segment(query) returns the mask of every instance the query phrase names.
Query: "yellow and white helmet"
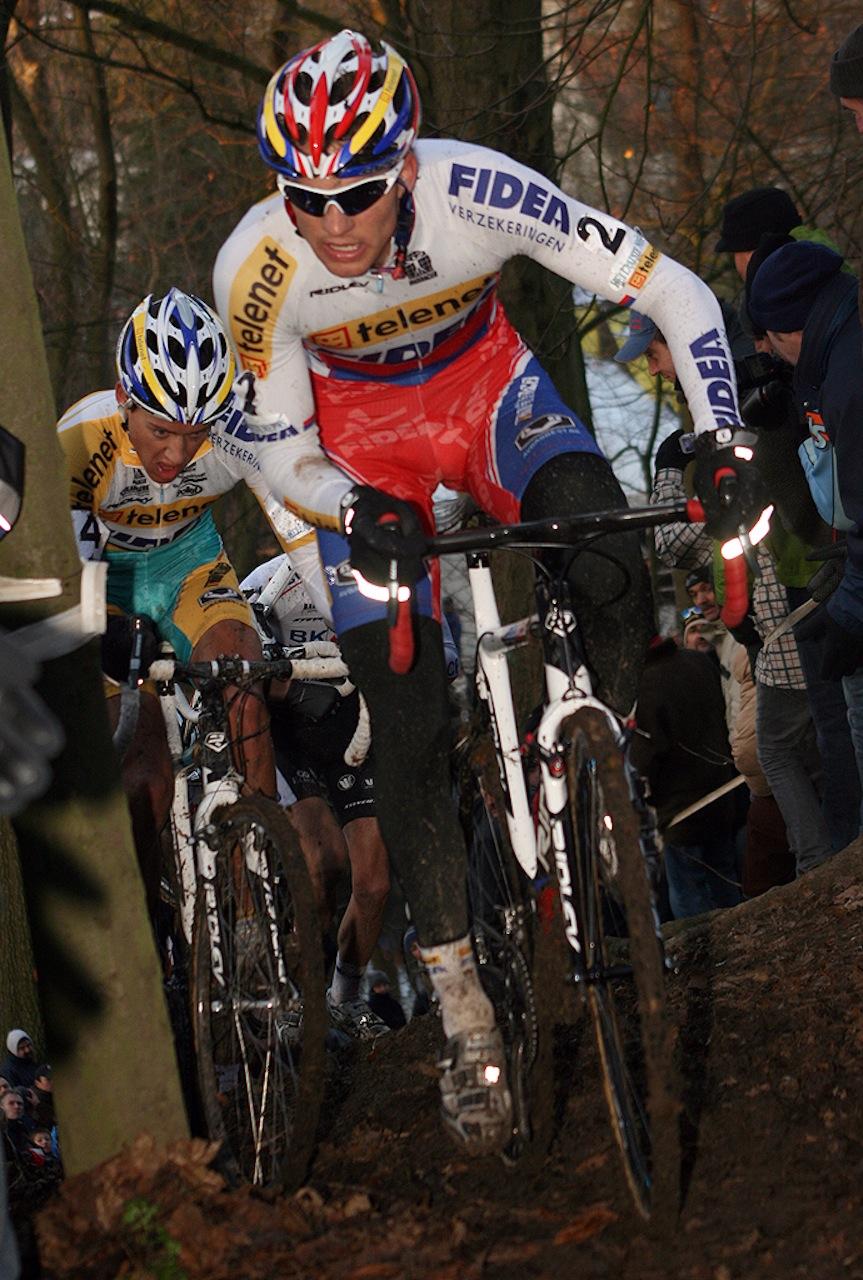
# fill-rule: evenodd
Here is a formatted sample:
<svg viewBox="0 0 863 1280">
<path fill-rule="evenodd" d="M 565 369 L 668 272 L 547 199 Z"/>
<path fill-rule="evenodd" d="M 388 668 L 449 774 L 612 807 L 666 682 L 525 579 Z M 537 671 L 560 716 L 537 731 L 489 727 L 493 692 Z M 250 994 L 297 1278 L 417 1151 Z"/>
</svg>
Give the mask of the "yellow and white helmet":
<svg viewBox="0 0 863 1280">
<path fill-rule="evenodd" d="M 229 412 L 234 406 L 233 386 L 235 362 L 224 328 L 215 313 L 199 298 L 172 287 L 164 296 L 147 295 L 135 309 L 125 324 L 118 340 L 116 359 L 119 381 L 132 401 L 152 413 L 170 420 L 191 425 L 203 425 Z"/>
</svg>

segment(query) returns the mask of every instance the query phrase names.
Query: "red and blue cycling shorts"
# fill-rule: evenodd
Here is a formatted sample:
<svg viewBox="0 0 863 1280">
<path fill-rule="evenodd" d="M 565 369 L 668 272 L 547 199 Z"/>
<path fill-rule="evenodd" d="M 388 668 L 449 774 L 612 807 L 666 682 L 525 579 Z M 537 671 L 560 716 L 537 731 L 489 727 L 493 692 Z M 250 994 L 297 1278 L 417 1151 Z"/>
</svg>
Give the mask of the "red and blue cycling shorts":
<svg viewBox="0 0 863 1280">
<path fill-rule="evenodd" d="M 355 480 L 414 503 L 429 531 L 433 530 L 432 495 L 439 484 L 471 496 L 481 509 L 501 522 L 518 521 L 521 499 L 531 479 L 546 462 L 562 453 L 578 452 L 603 455 L 588 430 L 562 401 L 551 380 L 500 310 L 485 333 L 454 361 L 420 373 L 378 379 L 313 375 L 320 436 L 327 454 Z M 360 595 L 347 569 L 348 543 L 337 534 L 319 530 L 318 541 L 333 601 L 334 626 L 338 633 L 384 616 L 386 607 Z M 432 562 L 428 577 L 416 586 L 416 607 L 424 614 L 440 617 L 437 562 Z"/>
</svg>

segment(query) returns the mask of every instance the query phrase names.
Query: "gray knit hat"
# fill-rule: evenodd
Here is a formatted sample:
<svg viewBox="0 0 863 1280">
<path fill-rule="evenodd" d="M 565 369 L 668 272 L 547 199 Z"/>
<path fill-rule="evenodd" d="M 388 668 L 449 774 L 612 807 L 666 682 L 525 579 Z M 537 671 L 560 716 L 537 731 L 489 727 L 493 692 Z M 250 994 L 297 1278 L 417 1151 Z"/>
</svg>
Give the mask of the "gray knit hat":
<svg viewBox="0 0 863 1280">
<path fill-rule="evenodd" d="M 833 56 L 830 67 L 830 89 L 836 97 L 855 98 L 863 98 L 863 25 L 856 28 L 845 40 Z"/>
</svg>

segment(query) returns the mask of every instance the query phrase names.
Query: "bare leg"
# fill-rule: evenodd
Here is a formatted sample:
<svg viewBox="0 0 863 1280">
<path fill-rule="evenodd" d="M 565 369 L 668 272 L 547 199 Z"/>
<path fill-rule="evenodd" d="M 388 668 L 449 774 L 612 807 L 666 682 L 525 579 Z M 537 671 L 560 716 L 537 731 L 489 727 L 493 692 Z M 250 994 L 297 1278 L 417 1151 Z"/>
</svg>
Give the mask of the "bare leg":
<svg viewBox="0 0 863 1280">
<path fill-rule="evenodd" d="M 335 912 L 338 881 L 348 866 L 348 851 L 343 833 L 327 801 L 322 796 L 309 796 L 294 803 L 288 810 L 298 836 L 314 891 L 323 930 L 331 926 Z"/>
<path fill-rule="evenodd" d="M 379 826 L 375 818 L 363 817 L 348 823 L 344 830 L 351 864 L 352 886 L 351 897 L 339 927 L 338 938 L 339 959 L 357 967 L 364 968 L 371 956 L 380 934 L 389 888 L 389 865 Z"/>
<path fill-rule="evenodd" d="M 160 833 L 169 815 L 173 794 L 174 779 L 161 708 L 155 696 L 142 690 L 135 734 L 121 762 L 122 780 L 130 812 L 135 846 L 146 893 L 148 909 L 152 918 L 158 905 L 160 877 Z M 108 698 L 109 721 L 112 731 L 116 728 L 120 710 L 120 697 Z"/>
<path fill-rule="evenodd" d="M 225 695 L 229 708 L 230 730 L 235 743 L 235 765 L 244 778 L 245 793 L 260 793 L 271 798 L 276 796 L 275 766 L 272 742 L 269 730 L 269 719 L 261 687 L 257 686 L 237 697 L 237 689 L 227 688 Z M 262 655 L 259 637 L 253 628 L 237 621 L 225 620 L 215 624 L 205 632 L 194 646 L 191 657 L 194 662 L 207 660 L 224 655 L 238 656 L 253 661 L 261 659 Z"/>
</svg>

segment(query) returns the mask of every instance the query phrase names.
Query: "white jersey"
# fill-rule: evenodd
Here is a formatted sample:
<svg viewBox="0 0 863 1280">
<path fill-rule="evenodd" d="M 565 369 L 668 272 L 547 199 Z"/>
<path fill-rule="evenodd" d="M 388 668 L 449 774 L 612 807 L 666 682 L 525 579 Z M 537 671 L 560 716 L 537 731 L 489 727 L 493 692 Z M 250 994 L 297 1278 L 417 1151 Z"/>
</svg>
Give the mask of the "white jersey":
<svg viewBox="0 0 863 1280">
<path fill-rule="evenodd" d="M 422 401 L 422 387 L 442 364 L 464 355 L 495 310 L 498 275 L 508 259 L 524 253 L 565 279 L 611 302 L 636 307 L 654 320 L 667 341 L 698 432 L 739 421 L 733 367 L 719 305 L 709 288 L 685 267 L 660 253 L 639 231 L 574 199 L 537 173 L 488 148 L 451 140 L 424 140 L 415 145 L 419 168 L 414 194 L 416 217 L 408 248 L 404 279 L 377 269 L 353 280 L 336 277 L 319 261 L 292 224 L 280 195 L 275 194 L 250 209 L 221 248 L 214 269 L 215 301 L 244 368 L 255 374 L 255 411 L 262 440 L 261 463 L 273 490 L 311 523 L 337 528 L 339 500 L 352 485 L 348 477 L 326 459 L 318 438 L 309 369 L 325 377 L 387 379 Z"/>
<path fill-rule="evenodd" d="M 276 575 L 280 572 L 282 581 L 275 600 L 271 602 L 267 618 L 277 639 L 289 647 L 318 642 L 337 642 L 329 610 L 324 602 L 329 599 L 320 567 L 311 574 L 304 563 L 305 578 L 297 569 L 292 555 L 279 555 L 262 564 L 248 574 L 239 585 L 253 604 Z M 441 617 L 441 626 L 447 676 L 451 681 L 459 673 L 460 661 L 456 644 L 446 617 Z"/>
<path fill-rule="evenodd" d="M 286 646 L 292 647 L 319 642 L 334 642 L 336 638 L 332 628 L 329 612 L 321 607 L 325 592 L 322 573 L 311 591 L 289 556 L 279 555 L 260 565 L 244 578 L 239 586 L 253 603 L 284 565 L 283 584 L 267 615 L 268 620 L 277 638 Z"/>
</svg>

